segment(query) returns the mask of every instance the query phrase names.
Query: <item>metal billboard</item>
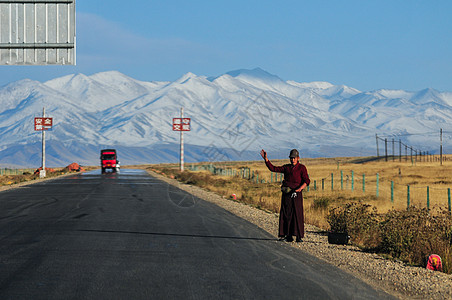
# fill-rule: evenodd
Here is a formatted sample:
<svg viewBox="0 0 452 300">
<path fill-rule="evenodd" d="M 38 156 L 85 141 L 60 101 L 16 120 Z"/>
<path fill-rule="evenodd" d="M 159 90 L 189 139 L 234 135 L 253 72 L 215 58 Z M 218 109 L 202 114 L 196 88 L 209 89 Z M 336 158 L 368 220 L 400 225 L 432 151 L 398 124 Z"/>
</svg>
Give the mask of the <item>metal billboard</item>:
<svg viewBox="0 0 452 300">
<path fill-rule="evenodd" d="M 76 41 L 75 20 L 75 0 L 0 0 L 0 64 L 5 65 L 75 65 L 76 61 L 75 48 Z"/>
</svg>

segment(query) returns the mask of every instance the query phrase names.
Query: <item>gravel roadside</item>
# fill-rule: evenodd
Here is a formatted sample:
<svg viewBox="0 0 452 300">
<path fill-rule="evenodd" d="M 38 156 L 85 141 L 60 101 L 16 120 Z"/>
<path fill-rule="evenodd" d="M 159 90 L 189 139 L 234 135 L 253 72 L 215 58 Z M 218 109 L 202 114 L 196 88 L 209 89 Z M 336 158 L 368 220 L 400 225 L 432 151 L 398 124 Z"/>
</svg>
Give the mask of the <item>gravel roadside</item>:
<svg viewBox="0 0 452 300">
<path fill-rule="evenodd" d="M 328 244 L 326 235 L 316 227 L 307 224 L 305 237 L 302 243 L 291 243 L 292 246 L 326 261 L 354 275 L 369 284 L 401 299 L 452 299 L 452 276 L 444 273 L 431 271 L 420 267 L 411 266 L 399 261 L 389 260 L 375 254 L 363 252 L 359 248 L 349 245 L 344 246 Z M 260 227 L 276 237 L 278 226 L 278 215 L 254 208 L 248 205 L 227 199 L 216 194 L 195 186 L 180 183 L 176 180 L 169 178 L 148 170 L 151 175 L 183 190 L 188 192 L 194 196 L 213 203 Z"/>
</svg>

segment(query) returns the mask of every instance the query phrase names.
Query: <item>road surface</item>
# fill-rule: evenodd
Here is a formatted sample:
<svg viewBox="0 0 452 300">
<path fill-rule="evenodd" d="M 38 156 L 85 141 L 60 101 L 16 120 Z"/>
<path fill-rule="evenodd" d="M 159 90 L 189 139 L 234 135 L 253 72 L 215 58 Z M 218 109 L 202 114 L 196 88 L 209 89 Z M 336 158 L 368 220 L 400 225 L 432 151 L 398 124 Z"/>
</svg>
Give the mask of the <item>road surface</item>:
<svg viewBox="0 0 452 300">
<path fill-rule="evenodd" d="M 389 295 L 375 289 L 348 274 L 301 251 L 290 247 L 256 226 L 208 202 L 195 198 L 189 194 L 152 177 L 142 170 L 121 170 L 120 174 L 101 174 L 97 171 L 46 181 L 0 193 L 0 299 L 373 299 L 392 299 Z"/>
</svg>

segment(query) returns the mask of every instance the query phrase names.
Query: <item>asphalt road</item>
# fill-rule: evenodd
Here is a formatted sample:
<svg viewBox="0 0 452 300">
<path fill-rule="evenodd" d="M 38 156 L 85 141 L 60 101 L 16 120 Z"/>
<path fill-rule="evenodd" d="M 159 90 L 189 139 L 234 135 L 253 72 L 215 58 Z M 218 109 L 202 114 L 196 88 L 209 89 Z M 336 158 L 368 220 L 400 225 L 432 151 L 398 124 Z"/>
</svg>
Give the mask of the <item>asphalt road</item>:
<svg viewBox="0 0 452 300">
<path fill-rule="evenodd" d="M 122 170 L 120 174 L 101 175 L 99 171 L 76 175 L 35 184 L 0 193 L 0 299 L 292 299 L 391 299 L 388 295 L 376 290 L 350 275 L 303 252 L 284 244 L 256 226 L 210 203 L 196 198 L 148 175 L 142 170 Z"/>
</svg>

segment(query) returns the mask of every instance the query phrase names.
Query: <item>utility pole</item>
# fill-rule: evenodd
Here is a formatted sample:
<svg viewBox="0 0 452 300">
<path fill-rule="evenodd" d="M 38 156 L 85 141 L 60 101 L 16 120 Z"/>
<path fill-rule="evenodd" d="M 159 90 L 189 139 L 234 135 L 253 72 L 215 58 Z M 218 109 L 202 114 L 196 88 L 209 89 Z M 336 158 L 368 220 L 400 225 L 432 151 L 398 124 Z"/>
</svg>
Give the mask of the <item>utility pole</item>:
<svg viewBox="0 0 452 300">
<path fill-rule="evenodd" d="M 405 143 L 405 161 L 409 160 L 408 159 L 408 155 L 407 152 L 408 154 L 407 149 L 408 147 Z"/>
<path fill-rule="evenodd" d="M 42 130 L 42 169 L 40 172 L 40 178 L 44 178 L 46 177 L 45 158 L 45 134 L 46 130 Z M 41 117 L 45 118 L 45 108 L 43 108 L 43 116 Z"/>
<path fill-rule="evenodd" d="M 378 140 L 378 136 L 376 133 L 376 141 L 377 153 L 377 157 L 379 157 L 379 151 Z"/>
<path fill-rule="evenodd" d="M 442 167 L 442 152 L 443 148 L 442 143 L 442 127 L 440 130 L 440 164 Z"/>
<path fill-rule="evenodd" d="M 388 157 L 387 144 L 387 138 L 385 138 L 385 161 L 387 162 L 388 161 Z"/>
<path fill-rule="evenodd" d="M 394 138 L 392 138 L 392 150 L 393 162 L 395 159 L 395 151 L 394 144 L 395 146 L 394 142 Z"/>
</svg>

